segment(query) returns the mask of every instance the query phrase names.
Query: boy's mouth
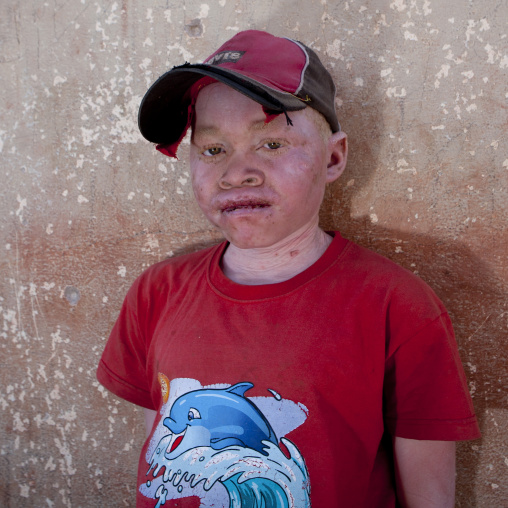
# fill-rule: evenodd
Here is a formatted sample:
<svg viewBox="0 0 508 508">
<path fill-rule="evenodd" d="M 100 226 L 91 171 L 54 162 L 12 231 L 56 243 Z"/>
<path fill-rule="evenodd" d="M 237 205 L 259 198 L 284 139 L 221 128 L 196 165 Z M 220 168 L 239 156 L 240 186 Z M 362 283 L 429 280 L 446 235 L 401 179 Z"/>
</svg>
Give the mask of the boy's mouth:
<svg viewBox="0 0 508 508">
<path fill-rule="evenodd" d="M 266 208 L 270 206 L 269 203 L 262 201 L 247 200 L 243 201 L 229 202 L 225 203 L 221 208 L 222 213 L 230 213 L 239 210 L 252 210 Z"/>
</svg>

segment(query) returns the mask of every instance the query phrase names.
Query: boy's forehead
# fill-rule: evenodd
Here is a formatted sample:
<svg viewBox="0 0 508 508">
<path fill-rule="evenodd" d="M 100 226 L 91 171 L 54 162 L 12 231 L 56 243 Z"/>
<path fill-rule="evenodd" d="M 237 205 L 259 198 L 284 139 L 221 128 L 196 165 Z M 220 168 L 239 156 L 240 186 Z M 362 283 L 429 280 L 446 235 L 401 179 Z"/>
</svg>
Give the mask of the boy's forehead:
<svg viewBox="0 0 508 508">
<path fill-rule="evenodd" d="M 254 117 L 248 118 L 240 112 L 233 112 L 226 116 L 222 116 L 218 114 L 200 114 L 196 111 L 195 120 L 192 125 L 192 137 L 207 138 L 219 137 L 224 134 L 231 138 L 240 137 L 246 134 L 257 136 L 289 137 L 293 138 L 298 135 L 296 125 L 288 125 L 286 119 L 283 114 L 274 115 L 269 121 L 260 105 L 259 108 L 259 114 Z M 296 113 L 303 113 L 303 110 Z"/>
<path fill-rule="evenodd" d="M 286 117 L 281 113 L 272 113 L 264 109 L 262 105 L 237 91 L 221 83 L 212 83 L 201 89 L 197 95 L 194 110 L 194 115 L 193 130 L 198 129 L 200 133 L 207 134 L 212 134 L 219 130 L 217 126 L 225 115 L 233 116 L 239 119 L 245 118 L 248 123 L 249 130 L 267 131 L 275 128 L 279 129 L 287 126 Z M 249 113 L 248 118 L 244 117 L 247 110 Z"/>
<path fill-rule="evenodd" d="M 211 135 L 219 133 L 221 129 L 214 120 L 215 117 L 219 121 L 219 116 L 216 116 L 200 122 L 199 119 L 199 115 L 196 115 L 196 121 L 193 129 L 203 135 Z M 278 124 L 277 119 L 271 122 L 267 123 L 265 119 L 264 119 L 250 121 L 247 126 L 247 130 L 258 131 L 267 131 L 274 130 L 276 127 L 279 131 L 282 126 Z M 241 118 L 241 114 L 237 116 Z"/>
</svg>

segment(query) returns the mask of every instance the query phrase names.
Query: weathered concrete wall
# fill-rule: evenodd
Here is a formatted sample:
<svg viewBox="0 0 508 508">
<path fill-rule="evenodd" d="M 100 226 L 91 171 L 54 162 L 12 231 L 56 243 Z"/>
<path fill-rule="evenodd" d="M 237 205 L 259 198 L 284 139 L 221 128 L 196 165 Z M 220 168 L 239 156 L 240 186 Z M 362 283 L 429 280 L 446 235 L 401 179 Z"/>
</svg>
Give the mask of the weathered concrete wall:
<svg viewBox="0 0 508 508">
<path fill-rule="evenodd" d="M 300 39 L 318 50 L 339 84 L 337 107 L 343 127 L 350 137 L 351 157 L 348 171 L 327 193 L 322 218 L 324 226 L 340 228 L 349 237 L 384 254 L 421 275 L 437 292 L 451 312 L 484 439 L 460 446 L 457 506 L 506 507 L 508 496 L 507 317 L 506 301 L 508 240 L 505 229 L 508 198 L 507 110 L 508 8 L 506 0 L 396 0 L 302 1 L 298 0 L 104 1 L 84 0 L 0 1 L 0 225 L 1 275 L 0 506 L 133 506 L 137 457 L 143 434 L 140 411 L 104 392 L 95 380 L 95 367 L 128 286 L 141 270 L 154 262 L 218 239 L 192 202 L 186 155 L 177 164 L 155 152 L 136 132 L 137 106 L 148 85 L 169 67 L 185 60 L 199 60 L 238 30 L 253 27 Z"/>
</svg>

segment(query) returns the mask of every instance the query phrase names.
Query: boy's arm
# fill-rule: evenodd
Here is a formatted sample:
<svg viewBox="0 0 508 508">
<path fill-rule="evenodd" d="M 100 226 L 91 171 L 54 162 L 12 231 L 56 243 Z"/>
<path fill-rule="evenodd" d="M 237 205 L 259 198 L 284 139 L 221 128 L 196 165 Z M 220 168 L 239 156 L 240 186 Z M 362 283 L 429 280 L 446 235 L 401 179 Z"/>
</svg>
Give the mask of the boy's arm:
<svg viewBox="0 0 508 508">
<path fill-rule="evenodd" d="M 397 490 L 397 494 L 402 507 L 407 508 L 453 508 L 455 496 L 455 441 L 429 441 L 408 439 L 394 436 L 393 443 Z"/>
<path fill-rule="evenodd" d="M 144 415 L 144 419 L 145 425 L 146 435 L 147 439 L 152 429 L 153 424 L 156 416 L 156 412 L 157 411 L 144 408 L 143 407 Z"/>
</svg>

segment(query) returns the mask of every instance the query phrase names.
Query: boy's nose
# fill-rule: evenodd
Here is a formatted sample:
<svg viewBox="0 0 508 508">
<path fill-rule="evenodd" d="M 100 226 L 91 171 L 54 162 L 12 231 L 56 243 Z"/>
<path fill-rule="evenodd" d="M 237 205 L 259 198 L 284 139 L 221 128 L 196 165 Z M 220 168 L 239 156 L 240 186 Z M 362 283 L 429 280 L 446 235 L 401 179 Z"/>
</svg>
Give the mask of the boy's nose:
<svg viewBox="0 0 508 508">
<path fill-rule="evenodd" d="M 237 187 L 253 187 L 261 185 L 264 181 L 264 175 L 262 171 L 256 168 L 246 160 L 240 157 L 235 160 L 231 160 L 224 172 L 221 176 L 219 182 L 220 187 L 225 190 Z"/>
</svg>

